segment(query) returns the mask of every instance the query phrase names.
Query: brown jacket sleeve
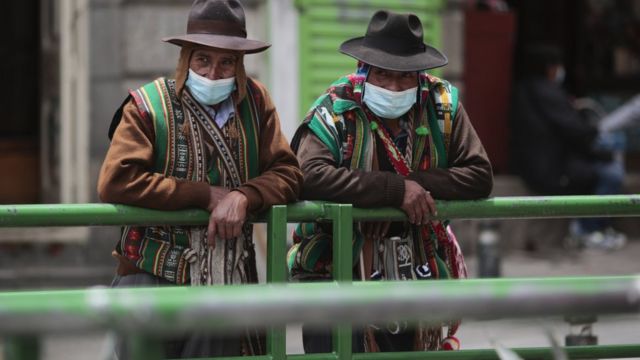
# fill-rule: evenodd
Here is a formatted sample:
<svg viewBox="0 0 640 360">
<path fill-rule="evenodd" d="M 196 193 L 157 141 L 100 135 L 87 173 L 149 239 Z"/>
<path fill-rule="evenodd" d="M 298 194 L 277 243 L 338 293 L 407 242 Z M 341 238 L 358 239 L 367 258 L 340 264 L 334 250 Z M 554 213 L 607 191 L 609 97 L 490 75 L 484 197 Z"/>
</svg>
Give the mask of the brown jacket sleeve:
<svg viewBox="0 0 640 360">
<path fill-rule="evenodd" d="M 449 167 L 445 169 L 433 168 L 423 171 L 412 173 L 408 178 L 417 182 L 424 188 L 431 192 L 433 198 L 447 200 L 467 200 L 487 197 L 492 192 L 493 178 L 491 165 L 485 150 L 471 123 L 469 116 L 460 102 L 454 123 L 448 155 Z"/>
<path fill-rule="evenodd" d="M 338 167 L 330 151 L 314 134 L 308 132 L 302 136 L 297 154 L 304 176 L 304 183 L 301 198 L 309 200 L 324 200 L 343 203 L 352 203 L 355 207 L 401 206 L 404 192 L 404 181 L 401 176 L 390 172 L 378 171 L 367 172 Z"/>
<path fill-rule="evenodd" d="M 260 134 L 260 148 L 259 152 L 260 170 L 260 175 L 248 181 L 236 189 L 246 195 L 249 201 L 248 208 L 249 212 L 261 212 L 276 204 L 285 204 L 296 200 L 300 191 L 302 180 L 302 173 L 299 167 L 298 162 L 280 128 L 280 121 L 274 105 L 268 93 L 262 84 L 254 81 L 261 93 L 262 102 L 259 110 L 262 115 Z"/>
<path fill-rule="evenodd" d="M 338 202 L 351 203 L 358 207 L 400 206 L 404 195 L 404 185 L 403 178 L 395 173 L 378 171 L 365 172 L 337 167 L 329 150 L 314 134 L 308 132 L 301 137 L 298 155 L 305 179 L 302 194 L 302 199 L 318 199 Z M 470 122 L 468 115 L 460 103 L 454 124 L 449 153 L 449 169 L 431 169 L 411 174 L 408 178 L 419 183 L 437 199 L 460 200 L 487 197 L 491 191 L 493 182 L 491 166 L 485 151 Z"/>
<path fill-rule="evenodd" d="M 196 182 L 172 178 L 153 172 L 153 156 L 154 132 L 153 125 L 149 119 L 141 117 L 133 101 L 124 106 L 122 119 L 115 132 L 101 169 L 98 181 L 98 192 L 100 199 L 104 202 L 125 204 L 164 210 L 172 210 L 197 207 L 206 209 L 209 201 L 209 185 L 204 182 Z"/>
</svg>

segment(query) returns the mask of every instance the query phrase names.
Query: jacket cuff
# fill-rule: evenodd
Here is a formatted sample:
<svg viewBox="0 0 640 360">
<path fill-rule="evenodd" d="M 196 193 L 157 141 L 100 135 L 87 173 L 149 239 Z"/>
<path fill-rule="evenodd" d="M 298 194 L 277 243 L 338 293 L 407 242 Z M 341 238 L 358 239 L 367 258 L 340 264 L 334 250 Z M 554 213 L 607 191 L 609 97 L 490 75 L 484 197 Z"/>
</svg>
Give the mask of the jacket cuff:
<svg viewBox="0 0 640 360">
<path fill-rule="evenodd" d="M 190 207 L 196 207 L 204 209 L 208 209 L 210 194 L 210 185 L 205 182 L 197 182 L 182 180 L 176 188 L 177 198 L 180 199 L 184 199 L 185 203 Z"/>
<path fill-rule="evenodd" d="M 390 174 L 387 179 L 387 185 L 385 193 L 385 202 L 389 204 L 394 207 L 399 207 L 402 205 L 405 189 L 404 178 L 398 175 L 394 174 Z"/>
<path fill-rule="evenodd" d="M 245 195 L 248 201 L 247 207 L 247 211 L 252 213 L 259 212 L 263 206 L 263 202 L 261 194 L 253 187 L 247 185 L 243 185 L 238 188 L 234 191 L 238 191 Z"/>
</svg>

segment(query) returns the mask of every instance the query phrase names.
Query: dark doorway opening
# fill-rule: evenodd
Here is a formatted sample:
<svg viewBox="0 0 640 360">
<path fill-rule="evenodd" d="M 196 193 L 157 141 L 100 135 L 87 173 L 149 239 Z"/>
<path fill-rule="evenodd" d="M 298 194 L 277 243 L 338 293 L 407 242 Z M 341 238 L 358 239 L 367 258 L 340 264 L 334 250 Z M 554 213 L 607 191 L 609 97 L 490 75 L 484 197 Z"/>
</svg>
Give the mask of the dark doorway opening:
<svg viewBox="0 0 640 360">
<path fill-rule="evenodd" d="M 39 157 L 40 78 L 40 6 L 38 1 L 11 1 L 3 4 L 4 12 L 4 19 L 0 24 L 0 31 L 4 36 L 0 46 L 4 66 L 3 77 L 3 84 L 0 88 L 0 108 L 3 116 L 0 122 L 0 172 L 0 203 L 38 203 L 40 198 Z"/>
</svg>

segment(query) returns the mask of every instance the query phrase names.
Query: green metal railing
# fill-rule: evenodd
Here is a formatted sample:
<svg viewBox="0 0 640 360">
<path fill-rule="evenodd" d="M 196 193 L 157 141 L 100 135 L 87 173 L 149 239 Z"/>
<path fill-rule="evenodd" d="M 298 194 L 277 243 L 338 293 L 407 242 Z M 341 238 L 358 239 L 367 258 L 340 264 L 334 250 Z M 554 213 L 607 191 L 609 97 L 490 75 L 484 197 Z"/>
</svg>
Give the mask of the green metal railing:
<svg viewBox="0 0 640 360">
<path fill-rule="evenodd" d="M 356 209 L 350 205 L 315 202 L 302 202 L 287 206 L 275 206 L 264 216 L 251 221 L 267 221 L 268 264 L 266 285 L 210 287 L 182 287 L 143 289 L 98 289 L 0 293 L 0 335 L 5 337 L 6 359 L 37 359 L 39 354 L 37 336 L 48 331 L 84 331 L 94 329 L 112 329 L 132 335 L 132 359 L 156 359 L 160 356 L 157 344 L 148 336 L 172 330 L 230 328 L 250 325 L 269 326 L 267 355 L 254 358 L 263 359 L 498 359 L 494 350 L 464 350 L 455 352 L 351 354 L 351 325 L 375 321 L 406 319 L 436 321 L 458 317 L 479 319 L 544 315 L 636 313 L 640 312 L 640 276 L 531 279 L 482 279 L 427 282 L 379 282 L 351 283 L 352 269 L 351 244 L 353 220 L 400 220 L 406 217 L 398 209 Z M 640 216 L 640 195 L 615 196 L 582 196 L 497 198 L 475 201 L 438 201 L 438 219 L 593 217 L 598 216 Z M 18 205 L 0 206 L 0 227 L 136 225 L 168 224 L 173 225 L 203 225 L 208 221 L 208 213 L 200 210 L 165 212 L 119 205 L 101 204 L 58 205 Z M 332 220 L 335 241 L 333 249 L 335 282 L 304 284 L 277 284 L 286 282 L 286 223 L 304 220 Z M 334 352 L 329 354 L 286 355 L 285 323 L 338 324 L 334 333 Z M 640 344 L 634 345 L 580 346 L 565 348 L 571 358 L 612 358 L 640 356 Z M 524 358 L 553 358 L 549 348 L 514 349 Z"/>
</svg>

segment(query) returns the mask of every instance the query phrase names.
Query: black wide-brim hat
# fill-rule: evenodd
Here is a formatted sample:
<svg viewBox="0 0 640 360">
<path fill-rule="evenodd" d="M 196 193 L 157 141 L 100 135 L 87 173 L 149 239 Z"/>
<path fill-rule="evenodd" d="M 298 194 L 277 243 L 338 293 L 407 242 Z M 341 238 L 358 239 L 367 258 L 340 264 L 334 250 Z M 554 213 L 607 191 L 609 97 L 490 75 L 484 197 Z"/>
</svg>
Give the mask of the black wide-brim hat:
<svg viewBox="0 0 640 360">
<path fill-rule="evenodd" d="M 248 53 L 255 53 L 263 51 L 272 46 L 262 41 L 247 39 L 245 16 L 243 8 L 239 1 L 235 0 L 195 0 L 189 14 L 186 34 L 163 38 L 162 40 L 179 46 L 198 45 Z"/>
<path fill-rule="evenodd" d="M 423 42 L 423 27 L 418 17 L 413 14 L 401 14 L 383 10 L 376 12 L 370 20 L 365 36 L 348 40 L 341 45 L 339 50 L 343 53 L 371 65 L 385 69 L 397 71 L 417 71 L 441 67 L 448 63 L 447 57 L 437 49 Z"/>
</svg>

